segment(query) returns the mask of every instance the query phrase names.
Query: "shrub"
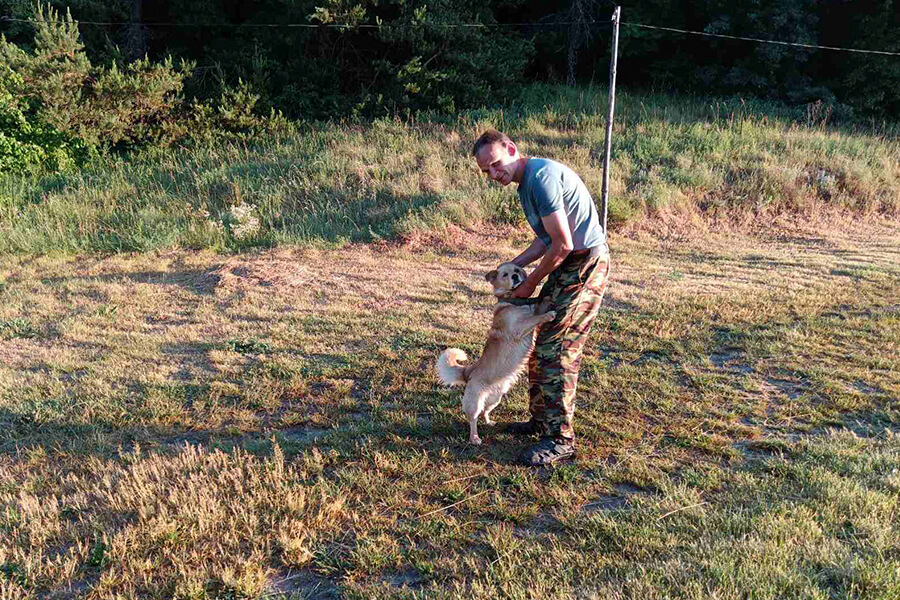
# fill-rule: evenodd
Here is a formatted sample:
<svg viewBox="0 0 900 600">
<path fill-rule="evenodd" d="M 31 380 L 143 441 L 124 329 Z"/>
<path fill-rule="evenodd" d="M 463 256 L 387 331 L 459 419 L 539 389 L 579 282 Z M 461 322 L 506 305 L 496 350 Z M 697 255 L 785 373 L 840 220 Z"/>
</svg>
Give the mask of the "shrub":
<svg viewBox="0 0 900 600">
<path fill-rule="evenodd" d="M 76 139 L 87 149 L 99 151 L 119 146 L 128 147 L 168 143 L 184 135 L 183 125 L 178 124 L 178 112 L 183 104 L 180 94 L 184 79 L 192 69 L 192 64 L 183 62 L 176 68 L 170 58 L 157 65 L 145 59 L 122 65 L 113 64 L 108 68 L 91 65 L 79 37 L 78 26 L 69 13 L 63 18 L 52 8 L 38 5 L 35 10 L 36 31 L 33 51 L 26 51 L 0 37 L 0 68 L 15 75 L 10 81 L 17 87 L 18 104 L 28 103 L 26 121 L 34 133 L 49 137 L 45 140 L 49 145 L 58 139 Z M 32 140 L 46 151 L 53 151 L 51 147 Z M 20 130 L 25 131 L 20 119 L 13 119 Z M 33 157 L 18 162 L 35 161 Z"/>
<path fill-rule="evenodd" d="M 79 140 L 63 134 L 51 126 L 41 122 L 23 99 L 23 90 L 24 83 L 21 77 L 8 68 L 0 67 L 0 172 L 22 172 L 39 169 L 62 170 L 71 165 L 83 162 L 87 155 L 85 145 Z"/>
<path fill-rule="evenodd" d="M 260 117 L 255 112 L 260 95 L 252 92 L 248 84 L 240 80 L 237 87 L 224 86 L 218 103 L 194 101 L 190 108 L 190 136 L 199 141 L 209 141 L 252 138 L 261 134 L 288 133 L 293 131 L 294 127 L 282 114 L 273 109 L 268 117 Z"/>
</svg>

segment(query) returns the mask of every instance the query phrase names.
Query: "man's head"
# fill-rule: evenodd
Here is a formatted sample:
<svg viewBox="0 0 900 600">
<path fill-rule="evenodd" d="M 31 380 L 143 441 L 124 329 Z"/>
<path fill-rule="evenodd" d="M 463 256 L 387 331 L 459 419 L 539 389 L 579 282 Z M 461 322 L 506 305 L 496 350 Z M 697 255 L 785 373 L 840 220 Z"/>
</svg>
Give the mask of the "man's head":
<svg viewBox="0 0 900 600">
<path fill-rule="evenodd" d="M 473 154 L 481 171 L 493 180 L 505 186 L 512 182 L 521 183 L 524 166 L 526 159 L 519 154 L 516 145 L 503 133 L 493 130 L 488 130 L 483 133 L 474 144 Z"/>
<path fill-rule="evenodd" d="M 494 296 L 502 297 L 507 294 L 514 288 L 523 282 L 527 276 L 525 270 L 513 263 L 508 262 L 502 264 L 495 270 L 491 271 L 485 275 L 485 279 L 492 285 Z"/>
</svg>

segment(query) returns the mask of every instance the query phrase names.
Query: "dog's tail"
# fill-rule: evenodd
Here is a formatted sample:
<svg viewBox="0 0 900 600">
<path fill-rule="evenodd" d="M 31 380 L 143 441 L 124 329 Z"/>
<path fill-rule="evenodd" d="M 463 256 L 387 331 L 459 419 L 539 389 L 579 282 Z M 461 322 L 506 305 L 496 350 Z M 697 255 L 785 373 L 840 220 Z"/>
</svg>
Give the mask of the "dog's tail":
<svg viewBox="0 0 900 600">
<path fill-rule="evenodd" d="M 439 357 L 436 364 L 436 368 L 439 379 L 447 386 L 466 385 L 466 371 L 465 366 L 459 363 L 465 362 L 468 358 L 465 352 L 456 348 L 448 348 Z"/>
</svg>

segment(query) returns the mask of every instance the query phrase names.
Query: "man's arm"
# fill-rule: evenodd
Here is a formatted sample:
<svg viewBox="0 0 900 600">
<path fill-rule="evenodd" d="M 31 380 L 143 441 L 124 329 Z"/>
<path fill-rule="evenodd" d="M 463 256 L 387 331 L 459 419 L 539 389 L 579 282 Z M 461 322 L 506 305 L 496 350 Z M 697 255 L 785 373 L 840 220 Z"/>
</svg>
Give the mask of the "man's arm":
<svg viewBox="0 0 900 600">
<path fill-rule="evenodd" d="M 538 238 L 536 238 L 527 249 L 511 261 L 509 261 L 523 268 L 545 255 L 547 249 L 543 242 Z"/>
<path fill-rule="evenodd" d="M 574 248 L 571 231 L 565 211 L 558 210 L 542 218 L 542 222 L 551 239 L 551 246 L 546 250 L 538 267 L 527 277 L 525 281 L 513 290 L 512 296 L 524 298 L 530 297 L 539 283 L 548 275 L 557 268 Z M 520 257 L 528 254 L 530 247 Z"/>
</svg>

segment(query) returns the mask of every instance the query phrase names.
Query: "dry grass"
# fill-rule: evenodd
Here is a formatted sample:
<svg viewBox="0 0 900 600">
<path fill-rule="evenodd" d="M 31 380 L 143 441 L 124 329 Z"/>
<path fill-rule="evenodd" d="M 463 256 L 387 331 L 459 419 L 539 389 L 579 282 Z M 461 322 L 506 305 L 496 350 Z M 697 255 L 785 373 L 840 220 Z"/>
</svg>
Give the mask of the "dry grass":
<svg viewBox="0 0 900 600">
<path fill-rule="evenodd" d="M 523 217 L 514 196 L 481 177 L 470 154 L 471 144 L 486 127 L 499 127 L 512 136 L 526 155 L 555 158 L 573 167 L 597 196 L 601 188 L 607 93 L 602 89 L 535 85 L 525 90 L 522 105 L 504 110 L 477 110 L 439 121 L 378 120 L 370 123 L 305 125 L 289 135 L 95 161 L 85 170 L 41 178 L 0 177 L 0 252 L 25 254 L 142 251 L 188 248 L 241 250 L 282 245 L 339 246 L 352 242 L 373 242 L 442 229 L 449 225 L 471 227 L 488 222 L 518 223 Z M 703 226 L 720 233 L 726 228 L 742 234 L 769 229 L 774 220 L 817 227 L 823 219 L 868 220 L 897 217 L 900 200 L 900 146 L 896 142 L 896 127 L 842 128 L 808 120 L 807 115 L 757 101 L 619 93 L 613 139 L 609 216 L 614 229 L 689 232 Z"/>
<path fill-rule="evenodd" d="M 562 468 L 535 472 L 513 464 L 521 442 L 487 427 L 482 448 L 468 446 L 457 391 L 440 389 L 431 373 L 434 357 L 449 344 L 479 354 L 492 307 L 481 275 L 525 243 L 520 232 L 447 231 L 410 236 L 407 244 L 351 245 L 339 250 L 283 249 L 233 256 L 181 251 L 98 257 L 4 257 L 0 264 L 0 598 L 235 597 L 636 598 L 895 598 L 899 590 L 900 453 L 896 433 L 900 419 L 900 258 L 896 229 L 873 228 L 815 237 L 781 235 L 768 238 L 719 236 L 614 239 L 613 280 L 583 362 L 577 418 L 580 457 Z M 500 422 L 525 416 L 525 390 L 519 385 L 497 410 Z"/>
</svg>

